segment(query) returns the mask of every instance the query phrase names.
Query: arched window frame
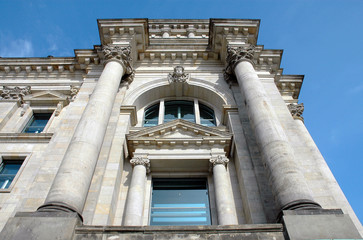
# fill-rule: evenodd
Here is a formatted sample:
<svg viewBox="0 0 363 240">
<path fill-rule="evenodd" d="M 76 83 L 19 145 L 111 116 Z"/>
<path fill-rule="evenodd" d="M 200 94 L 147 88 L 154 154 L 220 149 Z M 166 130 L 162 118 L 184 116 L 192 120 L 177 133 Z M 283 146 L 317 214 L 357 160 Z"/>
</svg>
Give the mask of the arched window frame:
<svg viewBox="0 0 363 240">
<path fill-rule="evenodd" d="M 165 102 L 174 101 L 179 101 L 177 100 L 184 101 L 188 101 L 193 102 L 194 107 L 194 111 L 195 123 L 200 124 L 205 126 L 209 126 L 201 123 L 200 109 L 200 105 L 202 105 L 208 108 L 213 111 L 214 119 L 214 125 L 212 126 L 217 126 L 217 119 L 215 115 L 216 112 L 214 108 L 208 104 L 206 104 L 203 102 L 195 98 L 176 99 L 172 98 L 174 99 L 161 99 L 157 101 L 159 102 L 154 102 L 144 108 L 142 122 L 143 127 L 148 127 L 146 126 L 145 125 L 145 114 L 149 108 L 153 107 L 157 104 L 159 104 L 158 125 L 162 124 L 164 123 L 165 107 Z"/>
</svg>

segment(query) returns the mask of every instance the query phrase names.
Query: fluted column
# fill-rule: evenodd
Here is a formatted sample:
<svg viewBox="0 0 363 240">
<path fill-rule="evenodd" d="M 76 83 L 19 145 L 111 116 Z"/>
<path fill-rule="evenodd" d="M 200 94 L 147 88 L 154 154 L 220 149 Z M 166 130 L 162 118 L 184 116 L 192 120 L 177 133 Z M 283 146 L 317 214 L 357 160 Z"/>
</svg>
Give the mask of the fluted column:
<svg viewBox="0 0 363 240">
<path fill-rule="evenodd" d="M 105 66 L 78 124 L 52 185 L 44 204 L 37 211 L 56 211 L 77 212 L 80 217 L 84 206 L 91 181 L 105 134 L 116 95 L 123 75 L 132 73 L 130 53 L 130 47 L 104 46 L 103 51 L 106 59 Z"/>
<path fill-rule="evenodd" d="M 209 160 L 212 165 L 213 171 L 213 177 L 215 189 L 216 205 L 218 217 L 218 225 L 237 225 L 238 223 L 237 216 L 235 210 L 232 191 L 229 179 L 226 170 L 226 166 L 229 161 L 226 157 L 219 155 L 217 157 L 213 157 Z"/>
<path fill-rule="evenodd" d="M 245 98 L 248 115 L 267 168 L 270 176 L 269 178 L 273 188 L 277 203 L 281 211 L 287 209 L 312 208 L 320 208 L 320 205 L 315 202 L 304 178 L 295 160 L 293 150 L 279 121 L 276 115 L 265 90 L 254 69 L 253 62 L 254 46 L 240 47 L 236 48 L 228 47 L 227 63 L 226 74 L 235 74 L 241 91 Z"/>
<path fill-rule="evenodd" d="M 131 181 L 127 198 L 127 203 L 125 212 L 125 216 L 124 225 L 127 226 L 142 226 L 142 221 L 145 197 L 145 183 L 146 173 L 149 172 L 150 164 L 149 159 L 145 158 L 138 157 L 130 160 L 130 163 L 134 166 L 133 169 Z"/>
</svg>

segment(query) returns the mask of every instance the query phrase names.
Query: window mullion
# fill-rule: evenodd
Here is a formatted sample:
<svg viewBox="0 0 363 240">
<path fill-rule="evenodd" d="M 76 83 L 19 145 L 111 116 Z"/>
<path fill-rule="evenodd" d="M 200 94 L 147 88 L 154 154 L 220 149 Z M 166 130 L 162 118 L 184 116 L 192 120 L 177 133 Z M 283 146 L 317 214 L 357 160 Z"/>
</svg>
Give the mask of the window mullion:
<svg viewBox="0 0 363 240">
<path fill-rule="evenodd" d="M 159 111 L 158 120 L 158 124 L 162 124 L 164 122 L 165 108 L 165 103 L 164 99 L 162 99 L 160 100 Z"/>
<path fill-rule="evenodd" d="M 198 124 L 200 124 L 200 115 L 199 108 L 199 104 L 197 99 L 194 99 L 194 108 L 195 122 Z"/>
</svg>

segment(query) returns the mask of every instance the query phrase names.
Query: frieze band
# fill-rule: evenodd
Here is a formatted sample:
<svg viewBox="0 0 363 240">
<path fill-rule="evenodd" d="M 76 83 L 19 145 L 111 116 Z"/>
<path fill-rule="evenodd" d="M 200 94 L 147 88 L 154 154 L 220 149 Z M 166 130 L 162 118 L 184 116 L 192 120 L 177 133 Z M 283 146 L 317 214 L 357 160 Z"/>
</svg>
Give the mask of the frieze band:
<svg viewBox="0 0 363 240">
<path fill-rule="evenodd" d="M 23 87 L 25 88 L 17 87 L 18 86 L 11 88 L 12 87 L 3 86 L 2 92 L 1 95 L 2 99 L 9 99 L 20 100 L 20 102 L 23 102 L 23 97 L 26 95 L 31 94 L 31 87 L 29 86 Z"/>
</svg>

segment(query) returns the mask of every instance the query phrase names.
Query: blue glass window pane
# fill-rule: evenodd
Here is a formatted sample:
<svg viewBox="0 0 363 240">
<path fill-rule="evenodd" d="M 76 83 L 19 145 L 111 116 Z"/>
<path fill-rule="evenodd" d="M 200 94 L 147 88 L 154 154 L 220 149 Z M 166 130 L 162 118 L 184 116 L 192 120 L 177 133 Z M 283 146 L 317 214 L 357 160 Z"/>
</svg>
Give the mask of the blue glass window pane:
<svg viewBox="0 0 363 240">
<path fill-rule="evenodd" d="M 23 131 L 23 132 L 28 133 L 39 133 L 43 131 L 52 114 L 53 113 L 34 113 L 32 117 L 26 127 Z"/>
<path fill-rule="evenodd" d="M 200 103 L 199 102 L 200 120 L 202 125 L 207 126 L 216 126 L 216 124 L 214 112 L 212 109 Z"/>
<path fill-rule="evenodd" d="M 149 127 L 158 125 L 159 107 L 159 103 L 148 108 L 145 112 L 144 123 L 144 127 Z"/>
<path fill-rule="evenodd" d="M 20 168 L 22 164 L 22 161 L 3 161 L 0 166 L 0 189 L 7 189 L 11 184 L 16 175 Z"/>
<path fill-rule="evenodd" d="M 169 102 L 165 102 L 165 107 L 164 122 L 168 122 L 177 119 L 183 119 L 188 121 L 195 122 L 194 105 L 194 103 L 190 101 L 167 101 Z"/>
<path fill-rule="evenodd" d="M 151 209 L 151 218 L 150 225 L 211 225 L 208 192 L 206 179 L 153 179 L 153 189 Z"/>
</svg>

